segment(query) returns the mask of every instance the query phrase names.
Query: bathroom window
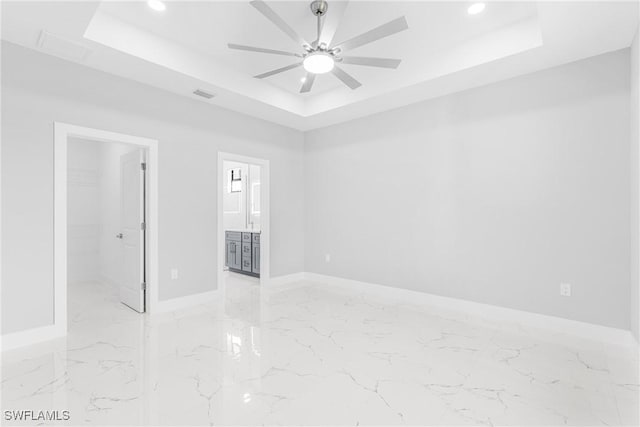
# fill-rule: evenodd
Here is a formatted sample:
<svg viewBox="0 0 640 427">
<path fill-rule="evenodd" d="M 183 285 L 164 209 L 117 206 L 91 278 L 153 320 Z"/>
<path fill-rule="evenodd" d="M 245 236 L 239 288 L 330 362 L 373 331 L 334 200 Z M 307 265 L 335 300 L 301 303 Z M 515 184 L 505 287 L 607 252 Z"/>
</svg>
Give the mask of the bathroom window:
<svg viewBox="0 0 640 427">
<path fill-rule="evenodd" d="M 237 169 L 231 169 L 229 172 L 229 193 L 238 192 L 242 192 L 242 186 L 241 169 L 239 168 Z"/>
</svg>

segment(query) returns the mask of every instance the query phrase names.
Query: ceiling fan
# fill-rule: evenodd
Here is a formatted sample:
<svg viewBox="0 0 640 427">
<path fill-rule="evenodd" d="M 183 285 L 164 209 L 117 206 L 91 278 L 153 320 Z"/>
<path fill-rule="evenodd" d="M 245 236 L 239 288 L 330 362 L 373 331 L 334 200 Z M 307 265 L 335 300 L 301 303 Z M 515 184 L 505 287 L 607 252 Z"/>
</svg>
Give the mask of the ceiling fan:
<svg viewBox="0 0 640 427">
<path fill-rule="evenodd" d="M 310 91 L 315 79 L 316 75 L 331 72 L 340 80 L 351 89 L 355 89 L 361 86 L 360 82 L 335 64 L 338 63 L 394 69 L 398 67 L 401 59 L 370 57 L 344 56 L 342 53 L 408 29 L 408 25 L 404 16 L 391 21 L 346 41 L 338 43 L 333 43 L 333 39 L 341 17 L 346 7 L 347 1 L 337 3 L 338 12 L 328 16 L 328 3 L 324 0 L 314 0 L 310 5 L 311 11 L 317 18 L 317 39 L 310 43 L 304 39 L 262 0 L 254 0 L 249 3 L 260 12 L 289 37 L 301 46 L 303 53 L 298 53 L 229 43 L 228 47 L 232 49 L 295 57 L 301 59 L 296 63 L 254 76 L 260 80 L 301 66 L 308 72 L 299 93 L 305 93 Z"/>
</svg>

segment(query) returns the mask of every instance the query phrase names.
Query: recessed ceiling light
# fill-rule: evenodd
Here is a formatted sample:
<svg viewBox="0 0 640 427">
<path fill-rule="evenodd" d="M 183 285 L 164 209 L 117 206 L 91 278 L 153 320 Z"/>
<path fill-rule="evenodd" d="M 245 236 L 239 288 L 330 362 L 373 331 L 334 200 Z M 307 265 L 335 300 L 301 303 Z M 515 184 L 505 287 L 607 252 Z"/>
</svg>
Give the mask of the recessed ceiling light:
<svg viewBox="0 0 640 427">
<path fill-rule="evenodd" d="M 157 11 L 163 11 L 167 8 L 163 1 L 159 0 L 148 0 L 147 3 L 150 8 Z"/>
<path fill-rule="evenodd" d="M 303 62 L 304 69 L 309 72 L 315 74 L 321 74 L 326 73 L 332 70 L 334 66 L 335 61 L 332 55 L 328 53 L 321 51 L 315 51 L 307 55 Z"/>
<path fill-rule="evenodd" d="M 471 5 L 468 9 L 468 14 L 473 15 L 481 13 L 485 8 L 485 3 L 479 2 L 480 3 L 475 3 Z"/>
<path fill-rule="evenodd" d="M 300 80 L 301 84 L 302 83 L 306 82 L 306 77 L 302 77 Z"/>
</svg>

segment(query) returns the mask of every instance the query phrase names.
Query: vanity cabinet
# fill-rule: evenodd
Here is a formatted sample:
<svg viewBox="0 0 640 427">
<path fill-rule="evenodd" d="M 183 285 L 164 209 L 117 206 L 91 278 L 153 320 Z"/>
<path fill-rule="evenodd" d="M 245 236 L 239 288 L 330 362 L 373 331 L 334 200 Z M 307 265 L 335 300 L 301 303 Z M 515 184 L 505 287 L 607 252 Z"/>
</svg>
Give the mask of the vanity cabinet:
<svg viewBox="0 0 640 427">
<path fill-rule="evenodd" d="M 241 269 L 242 267 L 241 233 L 239 232 L 227 231 L 225 237 L 225 249 L 226 247 L 225 265 L 230 269 Z"/>
<path fill-rule="evenodd" d="M 252 261 L 252 272 L 259 275 L 260 271 L 260 245 L 258 244 L 253 246 Z"/>
<path fill-rule="evenodd" d="M 226 262 L 225 265 L 232 271 L 259 277 L 260 273 L 260 233 L 233 231 L 225 231 Z"/>
</svg>

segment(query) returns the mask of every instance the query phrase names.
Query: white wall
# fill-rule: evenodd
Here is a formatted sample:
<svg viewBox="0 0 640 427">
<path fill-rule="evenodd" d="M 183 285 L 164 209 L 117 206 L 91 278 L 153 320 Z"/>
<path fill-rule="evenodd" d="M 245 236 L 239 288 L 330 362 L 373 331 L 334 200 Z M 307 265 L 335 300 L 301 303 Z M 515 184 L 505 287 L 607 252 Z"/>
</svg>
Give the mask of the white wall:
<svg viewBox="0 0 640 427">
<path fill-rule="evenodd" d="M 99 192 L 100 222 L 100 234 L 99 247 L 100 251 L 99 266 L 99 281 L 116 287 L 122 281 L 123 271 L 123 251 L 122 240 L 115 238 L 117 234 L 122 232 L 121 223 L 121 179 L 120 160 L 121 156 L 138 148 L 130 145 L 117 143 L 93 143 L 99 146 L 100 179 Z"/>
<path fill-rule="evenodd" d="M 53 315 L 52 231 L 53 121 L 59 121 L 160 139 L 160 300 L 216 289 L 217 151 L 227 151 L 271 160 L 272 234 L 272 276 L 305 270 L 402 287 L 623 328 L 629 327 L 630 216 L 629 117 L 629 51 L 617 52 L 308 133 L 305 137 L 299 132 L 186 99 L 5 43 L 2 47 L 2 333 L 51 324 Z M 570 299 L 557 296 L 560 280 L 574 285 L 574 294 Z M 170 281 L 169 270 L 180 267 L 180 279 Z M 325 252 L 333 255 L 330 264 L 324 261 Z M 304 245 L 304 253 L 289 250 Z"/>
<path fill-rule="evenodd" d="M 57 121 L 159 139 L 159 293 L 160 300 L 203 292 L 216 289 L 217 265 L 216 234 L 217 215 L 216 196 L 218 150 L 271 160 L 271 275 L 276 276 L 303 271 L 303 254 L 289 249 L 303 246 L 303 196 L 302 173 L 303 137 L 302 133 L 220 108 L 191 100 L 4 42 L 2 49 L 2 334 L 52 324 L 53 316 L 53 122 Z M 180 268 L 179 280 L 170 280 L 171 267 Z"/>
<path fill-rule="evenodd" d="M 249 210 L 249 214 L 250 226 L 252 230 L 261 231 L 261 177 L 262 169 L 260 165 L 252 164 L 248 165 L 249 171 L 249 180 L 247 189 L 249 201 L 246 208 Z"/>
<path fill-rule="evenodd" d="M 631 98 L 631 110 L 630 114 L 631 120 L 631 153 L 630 157 L 631 161 L 631 272 L 631 329 L 637 340 L 640 341 L 640 221 L 640 104 L 640 68 L 639 64 L 640 50 L 640 29 L 636 34 L 630 50 L 631 62 L 630 72 Z"/>
<path fill-rule="evenodd" d="M 67 269 L 68 283 L 92 281 L 98 280 L 99 274 L 100 252 L 101 212 L 99 203 L 100 193 L 100 147 L 94 143 L 84 143 L 80 140 L 70 138 L 68 148 L 68 222 L 68 258 Z"/>
<path fill-rule="evenodd" d="M 122 260 L 123 252 L 122 241 L 114 237 L 121 232 L 121 196 L 120 156 L 138 148 L 130 145 L 117 143 L 106 143 L 70 137 L 68 149 L 68 283 L 76 282 L 97 281 L 114 286 L 122 281 Z"/>
<path fill-rule="evenodd" d="M 241 231 L 248 230 L 258 232 L 261 230 L 260 199 L 261 168 L 259 165 L 230 161 L 224 161 L 223 165 L 225 179 L 223 197 L 223 211 L 224 215 L 223 226 L 225 230 L 234 230 Z M 232 169 L 239 169 L 241 173 L 241 177 L 242 183 L 240 192 L 229 192 L 230 183 L 229 178 Z"/>
<path fill-rule="evenodd" d="M 629 328 L 629 51 L 623 50 L 323 129 L 305 134 L 305 267 L 307 271 L 411 289 L 620 328 Z M 573 284 L 573 297 L 558 296 L 561 281 Z M 325 263 L 325 254 L 331 254 L 331 263 Z"/>
<path fill-rule="evenodd" d="M 246 192 L 244 191 L 246 179 L 248 175 L 248 164 L 232 161 L 224 161 L 223 163 L 225 180 L 224 184 L 223 199 L 223 225 L 225 230 L 244 230 L 247 228 L 246 219 Z M 242 182 L 242 191 L 238 192 L 229 192 L 229 174 L 232 169 L 240 169 Z"/>
</svg>

